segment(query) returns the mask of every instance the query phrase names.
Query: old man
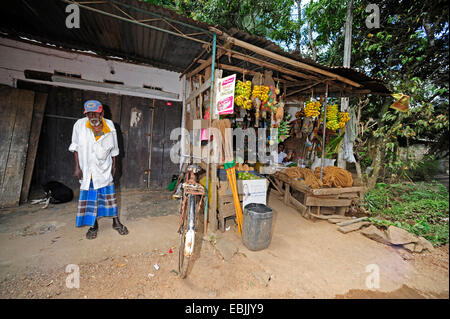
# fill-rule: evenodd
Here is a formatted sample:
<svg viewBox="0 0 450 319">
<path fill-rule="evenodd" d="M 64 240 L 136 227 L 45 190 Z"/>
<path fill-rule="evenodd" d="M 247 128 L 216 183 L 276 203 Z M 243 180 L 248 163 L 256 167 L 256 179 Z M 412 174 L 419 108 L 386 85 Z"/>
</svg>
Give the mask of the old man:
<svg viewBox="0 0 450 319">
<path fill-rule="evenodd" d="M 69 151 L 73 152 L 75 161 L 74 175 L 80 182 L 80 191 L 78 209 L 76 220 L 76 227 L 91 226 L 86 235 L 87 240 L 97 238 L 98 226 L 97 218 L 108 217 L 113 219 L 112 227 L 121 235 L 129 234 L 127 228 L 119 221 L 117 201 L 113 179 L 116 169 L 116 158 L 119 154 L 116 131 L 112 121 L 104 118 L 104 112 L 102 104 L 98 101 L 94 100 L 85 101 L 84 108 L 84 113 L 86 117 L 80 119 L 74 124 L 72 136 L 72 142 L 69 147 Z"/>
</svg>

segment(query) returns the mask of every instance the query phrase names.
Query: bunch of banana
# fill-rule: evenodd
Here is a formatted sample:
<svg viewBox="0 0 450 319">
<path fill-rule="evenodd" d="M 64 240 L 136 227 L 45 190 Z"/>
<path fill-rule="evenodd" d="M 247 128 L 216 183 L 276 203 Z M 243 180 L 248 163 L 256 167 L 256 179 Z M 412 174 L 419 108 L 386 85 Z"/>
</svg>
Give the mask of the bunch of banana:
<svg viewBox="0 0 450 319">
<path fill-rule="evenodd" d="M 304 111 L 304 113 L 306 117 L 317 117 L 320 113 L 320 108 L 321 106 L 319 101 L 309 101 L 308 103 L 307 101 Z"/>
<path fill-rule="evenodd" d="M 326 128 L 330 130 L 335 131 L 340 128 L 340 126 L 338 122 L 338 108 L 337 104 L 332 104 L 334 105 L 329 105 L 327 108 L 326 116 L 327 118 Z"/>
<path fill-rule="evenodd" d="M 242 95 L 247 98 L 249 98 L 251 93 L 251 88 L 252 84 L 251 81 L 245 81 L 245 82 L 238 80 L 236 84 L 235 93 L 235 95 Z"/>
<path fill-rule="evenodd" d="M 249 110 L 252 106 L 252 102 L 250 99 L 251 89 L 252 85 L 251 81 L 247 81 L 245 82 L 238 80 L 236 85 L 235 92 L 235 104 L 241 107 L 241 108 Z"/>
<path fill-rule="evenodd" d="M 269 96 L 269 87 L 267 86 L 259 86 L 255 85 L 253 89 L 252 96 L 252 98 L 260 98 L 263 104 L 264 103 L 268 100 Z"/>
<path fill-rule="evenodd" d="M 338 123 L 340 128 L 344 128 L 345 127 L 347 122 L 350 120 L 348 112 L 339 112 L 338 115 L 338 119 L 339 123 Z"/>
<path fill-rule="evenodd" d="M 242 95 L 239 95 L 235 97 L 235 104 L 239 106 L 243 109 L 249 110 L 250 109 L 251 109 L 253 103 L 252 102 L 250 99 L 246 98 Z"/>
</svg>

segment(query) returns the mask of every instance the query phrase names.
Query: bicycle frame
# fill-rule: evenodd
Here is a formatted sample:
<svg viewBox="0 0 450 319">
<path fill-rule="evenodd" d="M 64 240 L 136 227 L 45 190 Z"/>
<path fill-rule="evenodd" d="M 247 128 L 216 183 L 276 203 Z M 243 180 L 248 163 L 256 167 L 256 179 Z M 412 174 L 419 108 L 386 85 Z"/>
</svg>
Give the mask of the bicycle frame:
<svg viewBox="0 0 450 319">
<path fill-rule="evenodd" d="M 195 231 L 196 217 L 200 210 L 205 192 L 204 187 L 200 184 L 197 181 L 195 169 L 189 167 L 185 179 L 185 181 L 182 185 L 183 190 L 183 194 L 179 226 L 179 233 L 182 227 L 186 212 L 186 204 L 188 204 L 187 221 L 187 229 L 185 242 L 184 249 L 184 255 L 189 258 L 193 252 L 195 240 Z M 195 200 L 192 196 L 200 196 L 200 200 L 196 205 Z M 187 203 L 187 198 L 192 198 L 191 202 Z M 197 207 L 197 213 L 196 211 L 195 206 Z"/>
</svg>

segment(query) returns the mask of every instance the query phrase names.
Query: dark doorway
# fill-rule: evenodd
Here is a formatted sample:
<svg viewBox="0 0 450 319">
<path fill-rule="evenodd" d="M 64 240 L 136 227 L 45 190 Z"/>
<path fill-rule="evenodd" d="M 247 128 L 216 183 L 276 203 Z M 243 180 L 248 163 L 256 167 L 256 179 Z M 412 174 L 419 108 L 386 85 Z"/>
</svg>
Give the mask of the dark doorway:
<svg viewBox="0 0 450 319">
<path fill-rule="evenodd" d="M 55 180 L 65 184 L 77 192 L 79 188 L 79 183 L 73 176 L 73 154 L 68 150 L 71 140 L 73 126 L 77 119 L 83 117 L 83 105 L 86 100 L 93 99 L 99 100 L 105 107 L 105 117 L 112 120 L 117 131 L 120 153 L 118 160 L 118 168 L 115 180 L 117 188 L 136 189 L 162 189 L 167 187 L 171 180 L 172 175 L 178 174 L 178 165 L 171 162 L 170 157 L 170 149 L 174 142 L 169 140 L 171 129 L 181 126 L 182 102 L 169 102 L 161 100 L 68 88 L 33 83 L 26 81 L 18 81 L 17 87 L 48 94 L 46 109 L 42 127 L 32 180 L 32 187 L 36 189 L 45 182 Z"/>
</svg>

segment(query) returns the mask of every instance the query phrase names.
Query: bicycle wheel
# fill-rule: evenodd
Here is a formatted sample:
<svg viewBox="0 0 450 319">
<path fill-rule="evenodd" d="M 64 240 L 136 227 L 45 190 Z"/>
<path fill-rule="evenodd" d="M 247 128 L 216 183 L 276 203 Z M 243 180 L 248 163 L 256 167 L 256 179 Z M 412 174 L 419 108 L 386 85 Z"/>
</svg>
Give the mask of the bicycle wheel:
<svg viewBox="0 0 450 319">
<path fill-rule="evenodd" d="M 186 256 L 185 253 L 186 237 L 189 227 L 189 221 L 195 218 L 195 195 L 188 195 L 187 202 L 187 206 L 188 210 L 185 213 L 183 220 L 183 224 L 180 232 L 179 253 L 179 274 L 181 278 L 186 278 L 190 262 L 190 256 Z M 192 245 L 194 244 L 192 241 Z M 193 246 L 192 249 L 193 252 Z"/>
</svg>

